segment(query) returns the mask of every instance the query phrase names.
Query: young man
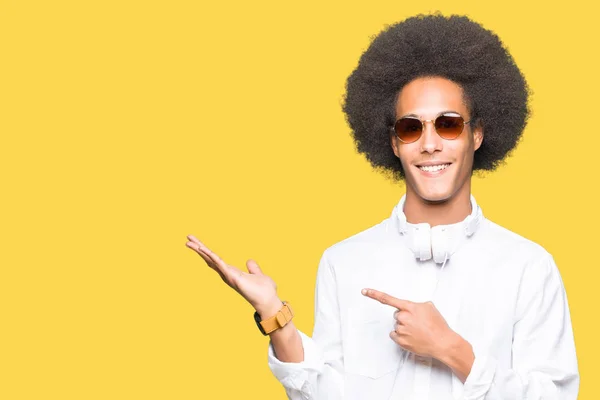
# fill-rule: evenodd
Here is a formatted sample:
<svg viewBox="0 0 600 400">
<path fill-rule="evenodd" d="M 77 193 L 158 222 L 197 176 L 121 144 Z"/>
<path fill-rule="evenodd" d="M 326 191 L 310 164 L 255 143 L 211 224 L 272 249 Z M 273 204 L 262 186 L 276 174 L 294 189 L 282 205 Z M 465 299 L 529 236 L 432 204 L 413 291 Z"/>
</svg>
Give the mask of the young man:
<svg viewBox="0 0 600 400">
<path fill-rule="evenodd" d="M 482 400 L 519 399 L 577 399 L 579 376 L 567 296 L 558 270 L 551 255 L 540 246 L 486 219 L 471 193 L 471 177 L 473 170 L 493 170 L 517 144 L 529 116 L 527 83 L 496 35 L 463 16 L 419 15 L 389 27 L 375 39 L 348 80 L 344 109 L 358 149 L 376 168 L 406 182 L 406 193 L 386 220 L 327 249 L 322 256 L 317 275 L 314 331 L 311 338 L 294 328 L 290 306 L 278 298 L 274 282 L 250 259 L 247 264 L 248 274 L 228 265 L 191 235 L 187 244 L 254 306 L 260 330 L 270 335 L 269 366 L 291 399 L 333 400 L 338 399 L 473 399 Z"/>
</svg>

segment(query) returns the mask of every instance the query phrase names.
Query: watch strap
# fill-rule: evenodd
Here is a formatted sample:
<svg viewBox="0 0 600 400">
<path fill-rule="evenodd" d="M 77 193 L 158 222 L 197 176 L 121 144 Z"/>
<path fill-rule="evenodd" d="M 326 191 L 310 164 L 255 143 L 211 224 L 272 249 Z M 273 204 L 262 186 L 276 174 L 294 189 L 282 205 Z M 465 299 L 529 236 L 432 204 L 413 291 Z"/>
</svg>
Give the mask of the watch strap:
<svg viewBox="0 0 600 400">
<path fill-rule="evenodd" d="M 289 303 L 284 301 L 281 309 L 273 316 L 265 320 L 261 320 L 257 312 L 255 312 L 255 319 L 263 335 L 267 335 L 271 333 L 276 330 L 281 328 L 288 324 L 292 319 L 294 315 Z"/>
</svg>

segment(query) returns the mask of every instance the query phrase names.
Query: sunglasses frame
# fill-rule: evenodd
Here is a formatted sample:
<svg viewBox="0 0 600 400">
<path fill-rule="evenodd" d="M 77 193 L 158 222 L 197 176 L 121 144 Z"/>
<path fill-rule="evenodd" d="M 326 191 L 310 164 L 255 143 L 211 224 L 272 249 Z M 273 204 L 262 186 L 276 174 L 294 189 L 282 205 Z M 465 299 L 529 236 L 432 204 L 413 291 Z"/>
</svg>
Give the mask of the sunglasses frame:
<svg viewBox="0 0 600 400">
<path fill-rule="evenodd" d="M 425 128 L 425 122 L 432 122 L 435 131 L 442 139 L 447 140 L 455 140 L 461 135 L 464 130 L 464 126 L 472 122 L 474 120 L 464 121 L 464 117 L 458 113 L 446 111 L 439 114 L 433 119 L 424 120 L 417 117 L 412 116 L 408 116 L 402 117 L 395 121 L 394 125 L 390 128 L 401 142 L 405 144 L 409 144 L 418 141 L 421 137 Z M 435 126 L 435 122 L 439 117 L 444 116 L 453 116 L 447 114 L 457 114 L 463 121 L 463 127 L 461 131 L 455 138 L 451 139 L 447 139 L 441 136 L 437 131 Z M 395 125 L 402 119 L 413 119 L 421 121 L 421 132 L 417 138 L 413 141 L 407 142 L 401 139 L 397 133 L 395 129 Z"/>
</svg>

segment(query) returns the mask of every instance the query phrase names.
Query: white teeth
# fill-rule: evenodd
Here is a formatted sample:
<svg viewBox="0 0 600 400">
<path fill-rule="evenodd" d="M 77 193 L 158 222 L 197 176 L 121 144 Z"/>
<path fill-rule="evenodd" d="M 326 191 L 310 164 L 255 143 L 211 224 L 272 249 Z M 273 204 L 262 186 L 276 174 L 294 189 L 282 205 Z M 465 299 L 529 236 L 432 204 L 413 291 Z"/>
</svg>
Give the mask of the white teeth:
<svg viewBox="0 0 600 400">
<path fill-rule="evenodd" d="M 444 169 L 448 167 L 451 164 L 442 164 L 444 165 L 425 166 L 419 166 L 420 169 L 427 172 L 436 172 Z"/>
</svg>

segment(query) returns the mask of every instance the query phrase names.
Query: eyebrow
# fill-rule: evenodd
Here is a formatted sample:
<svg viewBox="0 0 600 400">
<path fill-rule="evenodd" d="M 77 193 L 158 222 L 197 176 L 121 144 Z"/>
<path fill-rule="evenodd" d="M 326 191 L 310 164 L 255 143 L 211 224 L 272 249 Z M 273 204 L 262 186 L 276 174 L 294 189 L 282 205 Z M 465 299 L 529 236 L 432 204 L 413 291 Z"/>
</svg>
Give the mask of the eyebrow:
<svg viewBox="0 0 600 400">
<path fill-rule="evenodd" d="M 446 110 L 437 114 L 438 116 L 440 115 L 447 114 L 451 113 L 461 115 L 459 112 L 452 110 Z M 403 115 L 403 116 L 399 118 L 409 117 L 413 117 L 421 119 L 419 118 L 421 117 L 413 113 L 411 113 L 409 114 Z"/>
</svg>

